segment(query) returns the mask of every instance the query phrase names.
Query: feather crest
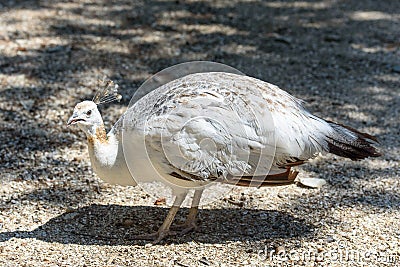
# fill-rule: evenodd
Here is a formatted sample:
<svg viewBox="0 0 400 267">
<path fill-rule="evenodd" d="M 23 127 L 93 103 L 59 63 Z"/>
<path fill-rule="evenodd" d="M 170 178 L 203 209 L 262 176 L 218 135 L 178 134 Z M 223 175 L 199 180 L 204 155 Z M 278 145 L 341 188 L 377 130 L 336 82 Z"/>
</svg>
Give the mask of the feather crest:
<svg viewBox="0 0 400 267">
<path fill-rule="evenodd" d="M 118 90 L 119 86 L 111 80 L 106 79 L 102 79 L 104 80 L 99 81 L 99 89 L 93 98 L 93 102 L 97 105 L 108 103 L 115 101 L 119 101 L 123 98 L 122 97 L 119 93 L 118 95 Z"/>
</svg>

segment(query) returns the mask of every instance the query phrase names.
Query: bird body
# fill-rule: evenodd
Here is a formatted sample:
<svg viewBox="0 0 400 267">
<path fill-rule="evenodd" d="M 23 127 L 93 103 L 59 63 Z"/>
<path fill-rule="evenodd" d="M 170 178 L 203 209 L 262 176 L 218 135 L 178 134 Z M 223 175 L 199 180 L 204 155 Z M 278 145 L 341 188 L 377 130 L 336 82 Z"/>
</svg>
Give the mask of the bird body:
<svg viewBox="0 0 400 267">
<path fill-rule="evenodd" d="M 106 135 L 101 116 L 94 102 L 85 101 L 77 105 L 68 123 L 76 123 L 85 131 L 88 138 L 90 158 L 94 169 L 101 179 L 114 184 L 129 185 L 136 185 L 138 181 L 152 181 L 160 178 L 170 184 L 176 195 L 186 195 L 188 188 L 198 188 L 210 182 L 219 182 L 247 186 L 269 186 L 289 184 L 294 182 L 297 172 L 292 171 L 291 167 L 301 164 L 321 152 L 330 152 L 353 159 L 360 159 L 370 156 L 380 156 L 372 144 L 377 139 L 348 127 L 326 121 L 311 114 L 302 105 L 302 101 L 271 84 L 248 76 L 219 72 L 191 74 L 172 81 L 154 90 L 140 99 L 129 108 Z M 168 223 L 164 222 L 165 230 L 169 229 Z"/>
</svg>

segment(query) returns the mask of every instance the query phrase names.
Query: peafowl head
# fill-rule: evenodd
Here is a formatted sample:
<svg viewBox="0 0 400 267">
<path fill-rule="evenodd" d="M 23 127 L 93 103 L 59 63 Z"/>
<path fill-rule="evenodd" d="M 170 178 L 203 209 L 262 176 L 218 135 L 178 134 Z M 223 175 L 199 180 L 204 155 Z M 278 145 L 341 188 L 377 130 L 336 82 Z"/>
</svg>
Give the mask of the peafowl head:
<svg viewBox="0 0 400 267">
<path fill-rule="evenodd" d="M 117 93 L 118 85 L 113 83 L 111 80 L 101 82 L 104 84 L 94 97 L 92 101 L 85 101 L 78 103 L 75 107 L 72 116 L 68 119 L 67 125 L 72 125 L 77 124 L 86 134 L 90 135 L 95 134 L 98 127 L 103 127 L 103 120 L 101 115 L 98 109 L 98 105 L 111 102 L 117 100 L 119 101 L 122 97 Z"/>
</svg>

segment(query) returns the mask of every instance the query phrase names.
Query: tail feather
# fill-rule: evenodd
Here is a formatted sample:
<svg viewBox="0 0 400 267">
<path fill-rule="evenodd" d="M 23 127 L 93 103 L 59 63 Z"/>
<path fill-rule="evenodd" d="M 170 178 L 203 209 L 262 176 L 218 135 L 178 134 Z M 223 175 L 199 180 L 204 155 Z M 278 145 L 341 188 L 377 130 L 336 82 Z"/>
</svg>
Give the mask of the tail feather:
<svg viewBox="0 0 400 267">
<path fill-rule="evenodd" d="M 326 137 L 329 152 L 340 156 L 349 158 L 353 160 L 358 160 L 363 159 L 369 157 L 377 157 L 382 156 L 373 145 L 374 144 L 378 143 L 377 138 L 373 136 L 366 133 L 361 132 L 348 126 L 343 125 L 328 121 L 327 121 L 334 131 Z"/>
</svg>

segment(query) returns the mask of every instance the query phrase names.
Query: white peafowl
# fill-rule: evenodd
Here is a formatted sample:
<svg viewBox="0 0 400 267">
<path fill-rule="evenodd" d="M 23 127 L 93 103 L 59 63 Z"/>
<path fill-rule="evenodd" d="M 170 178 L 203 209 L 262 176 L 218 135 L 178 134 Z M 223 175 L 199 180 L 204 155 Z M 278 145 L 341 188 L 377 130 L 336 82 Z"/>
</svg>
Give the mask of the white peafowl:
<svg viewBox="0 0 400 267">
<path fill-rule="evenodd" d="M 175 200 L 165 220 L 156 233 L 135 236 L 139 239 L 149 239 L 156 243 L 168 235 L 175 216 L 190 188 L 195 190 L 190 210 L 185 223 L 181 225 L 182 233 L 186 233 L 196 227 L 195 222 L 204 185 L 213 182 L 233 184 L 239 186 L 270 186 L 287 185 L 293 183 L 298 173 L 290 169 L 294 166 L 302 164 L 320 152 L 327 152 L 355 160 L 381 155 L 373 145 L 378 142 L 375 137 L 352 128 L 316 117 L 303 108 L 301 101 L 274 85 L 251 77 L 223 72 L 191 74 L 172 81 L 147 94 L 130 107 L 107 134 L 97 105 L 120 98 L 112 82 L 91 101 L 84 101 L 76 105 L 72 115 L 68 121 L 68 125 L 76 124 L 86 133 L 91 163 L 94 170 L 101 179 L 112 184 L 129 185 L 137 185 L 137 180 L 146 181 L 164 179 L 173 189 Z"/>
</svg>

